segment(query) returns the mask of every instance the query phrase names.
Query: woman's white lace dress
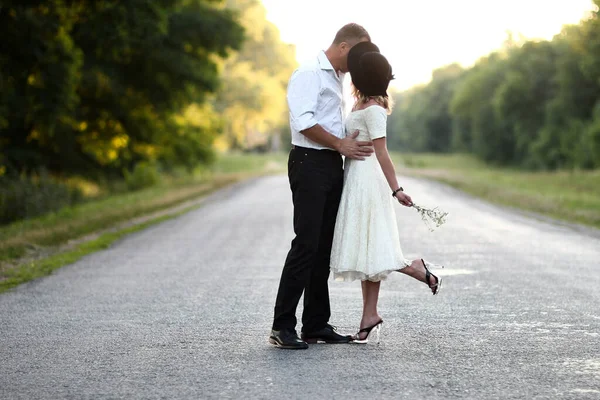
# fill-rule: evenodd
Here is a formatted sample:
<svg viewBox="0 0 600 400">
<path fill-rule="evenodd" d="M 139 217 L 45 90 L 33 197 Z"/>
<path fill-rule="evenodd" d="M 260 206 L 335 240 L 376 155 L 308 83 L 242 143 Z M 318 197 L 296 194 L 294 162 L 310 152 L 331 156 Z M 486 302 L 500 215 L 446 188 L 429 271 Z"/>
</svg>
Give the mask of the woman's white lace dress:
<svg viewBox="0 0 600 400">
<path fill-rule="evenodd" d="M 400 243 L 394 208 L 396 201 L 391 195 L 391 191 L 375 154 L 362 161 L 345 158 L 344 186 L 337 217 L 331 255 L 331 267 L 334 279 L 346 281 L 361 280 L 379 281 L 386 278 L 389 273 L 409 265 L 411 261 L 404 258 Z M 357 140 L 372 140 L 386 136 L 387 111 L 379 106 L 370 106 L 365 109 L 351 112 L 346 121 L 346 132 L 350 133 L 360 130 Z"/>
</svg>

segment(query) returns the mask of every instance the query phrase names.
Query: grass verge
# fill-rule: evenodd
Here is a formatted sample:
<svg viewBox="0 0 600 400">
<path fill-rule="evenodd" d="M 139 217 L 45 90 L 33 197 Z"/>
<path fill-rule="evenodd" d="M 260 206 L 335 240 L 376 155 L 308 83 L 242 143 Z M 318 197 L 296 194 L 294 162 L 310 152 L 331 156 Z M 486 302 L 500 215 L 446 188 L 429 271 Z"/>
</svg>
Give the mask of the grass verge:
<svg viewBox="0 0 600 400">
<path fill-rule="evenodd" d="M 285 154 L 257 155 L 232 154 L 220 157 L 209 173 L 200 177 L 181 180 L 135 192 L 121 194 L 63 209 L 58 212 L 0 227 L 0 292 L 30 280 L 47 275 L 64 265 L 74 262 L 85 255 L 104 248 L 125 235 L 190 210 L 193 206 L 180 210 L 181 206 L 200 198 L 218 189 L 247 178 L 277 172 L 284 171 Z"/>
<path fill-rule="evenodd" d="M 286 153 L 264 155 L 254 154 L 232 154 L 220 157 L 209 174 L 199 178 L 181 180 L 136 192 L 116 195 L 65 209 L 48 215 L 0 227 L 0 292 L 26 282 L 49 274 L 62 266 L 75 262 L 85 255 L 106 248 L 112 243 L 126 235 L 186 212 L 195 207 L 180 208 L 187 203 L 240 180 L 264 174 L 285 172 Z M 600 228 L 600 171 L 526 172 L 512 169 L 491 167 L 468 155 L 408 154 L 393 154 L 392 158 L 398 163 L 400 173 L 439 181 L 491 202 L 535 212 L 562 220 Z"/>
<path fill-rule="evenodd" d="M 22 264 L 15 268 L 7 270 L 4 274 L 4 278 L 0 283 L 0 293 L 28 281 L 48 275 L 58 268 L 75 262 L 90 253 L 107 248 L 115 241 L 130 233 L 141 230 L 151 225 L 182 214 L 190 210 L 180 212 L 163 216 L 132 226 L 113 232 L 102 234 L 97 238 L 83 243 L 72 250 L 57 253 L 48 257 Z"/>
<path fill-rule="evenodd" d="M 439 181 L 491 202 L 534 212 L 561 220 L 600 228 L 600 171 L 571 171 L 531 172 L 505 168 L 491 167 L 469 155 L 459 154 L 444 155 L 434 154 L 396 154 L 391 157 L 400 167 L 399 172 L 408 175 L 428 178 Z"/>
</svg>

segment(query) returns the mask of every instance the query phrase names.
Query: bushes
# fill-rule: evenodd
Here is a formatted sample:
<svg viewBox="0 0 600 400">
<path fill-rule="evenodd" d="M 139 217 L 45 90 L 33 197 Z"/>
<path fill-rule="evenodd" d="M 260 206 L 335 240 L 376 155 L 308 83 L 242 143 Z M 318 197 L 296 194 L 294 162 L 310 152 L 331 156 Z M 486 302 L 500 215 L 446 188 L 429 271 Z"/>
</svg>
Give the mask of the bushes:
<svg viewBox="0 0 600 400">
<path fill-rule="evenodd" d="M 86 197 L 83 190 L 74 184 L 68 184 L 53 178 L 44 172 L 31 177 L 21 176 L 0 176 L 0 224 L 5 224 L 24 219 L 35 217 L 67 207 L 82 202 Z M 159 184 L 163 180 L 157 165 L 146 162 L 137 163 L 132 171 L 123 170 L 125 180 L 111 181 L 107 192 L 118 192 L 139 190 Z"/>
<path fill-rule="evenodd" d="M 89 200 L 120 193 L 136 191 L 169 182 L 174 179 L 185 180 L 191 177 L 189 171 L 180 168 L 168 171 L 164 171 L 158 163 L 140 162 L 131 170 L 122 170 L 123 178 L 105 179 L 98 181 L 90 181 L 83 178 L 73 177 L 59 180 L 43 172 L 30 177 L 11 174 L 2 176 L 0 171 L 0 225 L 9 223 L 19 220 L 35 217 Z"/>
<path fill-rule="evenodd" d="M 83 195 L 80 190 L 54 180 L 45 174 L 41 174 L 33 178 L 19 177 L 0 177 L 0 224 L 6 224 L 17 220 L 34 217 L 72 205 L 83 200 Z"/>
<path fill-rule="evenodd" d="M 131 172 L 126 170 L 123 171 L 125 180 L 128 190 L 138 190 L 156 185 L 161 182 L 161 175 L 156 164 L 145 162 L 138 162 Z"/>
</svg>

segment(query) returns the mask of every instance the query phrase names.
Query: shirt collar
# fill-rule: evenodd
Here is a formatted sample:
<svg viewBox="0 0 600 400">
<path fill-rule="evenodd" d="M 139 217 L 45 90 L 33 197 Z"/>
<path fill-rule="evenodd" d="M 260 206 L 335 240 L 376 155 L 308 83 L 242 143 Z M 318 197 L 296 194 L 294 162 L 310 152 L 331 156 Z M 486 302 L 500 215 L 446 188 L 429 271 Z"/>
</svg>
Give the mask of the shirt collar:
<svg viewBox="0 0 600 400">
<path fill-rule="evenodd" d="M 321 69 L 326 70 L 334 70 L 333 66 L 332 65 L 326 55 L 324 51 L 321 51 L 318 56 L 318 59 Z"/>
</svg>

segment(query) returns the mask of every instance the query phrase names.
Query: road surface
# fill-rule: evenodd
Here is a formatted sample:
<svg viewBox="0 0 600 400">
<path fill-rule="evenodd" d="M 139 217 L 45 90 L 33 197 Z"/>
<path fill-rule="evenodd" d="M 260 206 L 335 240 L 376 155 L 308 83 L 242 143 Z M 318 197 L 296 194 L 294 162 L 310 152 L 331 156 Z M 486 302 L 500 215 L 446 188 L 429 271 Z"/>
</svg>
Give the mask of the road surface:
<svg viewBox="0 0 600 400">
<path fill-rule="evenodd" d="M 431 234 L 413 209 L 396 207 L 404 254 L 446 264 L 442 294 L 432 297 L 427 286 L 398 273 L 382 284 L 380 312 L 384 319 L 381 345 L 312 345 L 307 351 L 288 351 L 272 348 L 267 342 L 280 272 L 293 235 L 291 197 L 285 176 L 271 176 L 248 182 L 213 194 L 203 207 L 130 236 L 51 275 L 19 287 L 0 296 L 0 399 L 213 399 L 230 398 L 377 399 L 545 399 L 600 399 L 600 233 L 596 230 L 581 229 L 525 215 L 479 201 L 440 184 L 404 177 L 400 181 L 417 204 L 441 207 L 450 213 L 447 224 Z M 356 331 L 361 309 L 360 283 L 331 282 L 332 323 L 348 334 Z"/>
</svg>

